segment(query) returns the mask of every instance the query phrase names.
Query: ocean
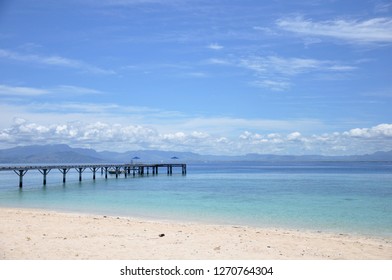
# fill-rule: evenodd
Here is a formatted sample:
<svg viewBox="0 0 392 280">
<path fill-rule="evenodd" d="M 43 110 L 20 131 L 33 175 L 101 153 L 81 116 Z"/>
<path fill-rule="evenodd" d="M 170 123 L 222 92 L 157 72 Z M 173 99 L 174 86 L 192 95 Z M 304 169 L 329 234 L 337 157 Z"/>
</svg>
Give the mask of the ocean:
<svg viewBox="0 0 392 280">
<path fill-rule="evenodd" d="M 107 179 L 98 171 L 96 181 L 92 181 L 92 173 L 88 170 L 84 171 L 82 183 L 78 181 L 78 175 L 75 170 L 68 173 L 66 183 L 62 184 L 62 174 L 56 170 L 52 170 L 47 177 L 47 186 L 42 186 L 42 176 L 37 170 L 31 170 L 25 175 L 23 190 L 18 187 L 18 176 L 11 172 L 0 171 L 0 207 L 35 208 L 60 211 L 131 217 L 154 220 L 160 220 L 279 228 L 384 237 L 392 237 L 392 162 L 220 162 L 216 163 L 189 163 L 187 167 L 187 175 L 181 175 L 181 169 L 174 169 L 172 175 L 167 175 L 163 168 L 158 175 L 130 176 L 126 179 L 122 174 L 117 180 L 113 174 Z"/>
</svg>

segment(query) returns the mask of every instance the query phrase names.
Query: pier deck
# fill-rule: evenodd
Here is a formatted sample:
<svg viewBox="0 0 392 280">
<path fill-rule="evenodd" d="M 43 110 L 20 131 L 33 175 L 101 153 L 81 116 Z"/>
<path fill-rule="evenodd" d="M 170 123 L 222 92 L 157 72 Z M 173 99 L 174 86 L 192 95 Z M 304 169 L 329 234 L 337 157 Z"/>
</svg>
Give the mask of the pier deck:
<svg viewBox="0 0 392 280">
<path fill-rule="evenodd" d="M 150 164 L 142 163 L 134 163 L 130 164 L 82 164 L 68 165 L 64 164 L 58 165 L 28 165 L 6 166 L 0 166 L 0 171 L 14 171 L 19 177 L 19 187 L 23 188 L 23 178 L 26 173 L 31 170 L 38 170 L 43 176 L 43 185 L 46 185 L 46 180 L 47 176 L 51 170 L 56 169 L 60 171 L 63 175 L 63 183 L 66 183 L 66 175 L 71 169 L 75 169 L 79 174 L 79 181 L 82 181 L 82 174 L 86 169 L 90 169 L 93 174 L 93 180 L 96 180 L 96 174 L 100 169 L 102 175 L 105 174 L 105 178 L 108 179 L 108 173 L 115 174 L 117 179 L 120 174 L 122 174 L 126 177 L 132 173 L 134 177 L 137 173 L 139 175 L 150 174 L 150 168 L 153 175 L 158 174 L 159 168 L 166 168 L 166 173 L 169 175 L 173 174 L 173 168 L 181 167 L 181 173 L 186 176 L 186 164 L 182 163 L 154 163 Z"/>
</svg>

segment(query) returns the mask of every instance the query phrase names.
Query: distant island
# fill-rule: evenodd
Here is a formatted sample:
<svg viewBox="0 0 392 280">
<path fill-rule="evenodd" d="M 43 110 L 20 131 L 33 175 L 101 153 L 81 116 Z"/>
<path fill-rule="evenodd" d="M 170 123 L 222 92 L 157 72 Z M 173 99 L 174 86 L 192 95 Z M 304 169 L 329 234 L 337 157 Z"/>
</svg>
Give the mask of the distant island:
<svg viewBox="0 0 392 280">
<path fill-rule="evenodd" d="M 285 155 L 263 154 L 249 154 L 236 156 L 202 155 L 196 153 L 188 152 L 145 150 L 121 152 L 114 152 L 106 151 L 98 152 L 93 149 L 73 148 L 64 144 L 57 144 L 55 145 L 42 145 L 20 146 L 12 148 L 0 150 L 0 163 L 4 164 L 9 163 L 17 163 L 21 164 L 32 163 L 125 163 L 130 162 L 134 157 L 136 161 L 143 162 L 164 162 L 176 160 L 183 162 L 199 162 L 232 161 L 292 161 L 392 161 L 392 151 L 384 152 L 380 151 L 372 154 L 345 156 L 300 155 Z M 179 159 L 173 159 L 174 157 Z"/>
</svg>

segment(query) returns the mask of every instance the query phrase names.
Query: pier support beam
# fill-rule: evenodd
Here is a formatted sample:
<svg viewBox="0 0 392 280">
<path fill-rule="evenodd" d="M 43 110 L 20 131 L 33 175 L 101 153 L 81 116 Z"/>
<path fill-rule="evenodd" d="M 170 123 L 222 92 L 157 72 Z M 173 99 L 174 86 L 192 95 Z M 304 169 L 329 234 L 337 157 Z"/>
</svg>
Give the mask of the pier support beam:
<svg viewBox="0 0 392 280">
<path fill-rule="evenodd" d="M 187 171 L 186 170 L 186 166 L 184 163 L 182 166 L 182 175 L 186 175 Z"/>
<path fill-rule="evenodd" d="M 82 179 L 82 173 L 84 172 L 85 168 L 79 168 L 81 167 L 77 168 L 76 169 L 79 174 L 79 180 L 81 183 Z"/>
<path fill-rule="evenodd" d="M 120 172 L 120 167 L 116 166 L 115 168 L 115 172 L 116 178 L 117 179 Z"/>
<path fill-rule="evenodd" d="M 47 181 L 46 178 L 47 178 L 47 174 L 52 170 L 50 169 L 38 169 L 39 171 L 43 176 L 43 185 L 45 186 Z"/>
<path fill-rule="evenodd" d="M 27 172 L 29 170 L 14 170 L 14 171 L 19 177 L 19 188 L 22 188 L 23 186 L 23 177 Z"/>
<path fill-rule="evenodd" d="M 63 183 L 67 182 L 66 181 L 66 175 L 70 169 L 66 168 L 62 168 L 58 170 L 63 174 Z"/>
<path fill-rule="evenodd" d="M 98 168 L 96 167 L 90 167 L 90 169 L 93 173 L 93 180 L 97 179 L 96 178 L 96 172 Z"/>
</svg>

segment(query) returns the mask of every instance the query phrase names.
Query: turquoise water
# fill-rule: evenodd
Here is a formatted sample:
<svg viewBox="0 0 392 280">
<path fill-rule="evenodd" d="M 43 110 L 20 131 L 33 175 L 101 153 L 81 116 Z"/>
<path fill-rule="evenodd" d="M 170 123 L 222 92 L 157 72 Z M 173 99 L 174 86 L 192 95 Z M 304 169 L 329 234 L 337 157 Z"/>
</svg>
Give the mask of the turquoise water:
<svg viewBox="0 0 392 280">
<path fill-rule="evenodd" d="M 77 172 L 70 172 L 67 176 L 67 183 L 63 184 L 61 173 L 53 169 L 47 178 L 48 183 L 46 187 L 42 187 L 42 175 L 37 171 L 29 171 L 25 176 L 23 190 L 18 189 L 18 177 L 12 172 L 0 172 L 0 206 L 48 209 L 54 210 L 159 219 L 200 222 L 300 229 L 392 237 L 392 163 L 363 162 L 345 163 L 229 163 L 188 164 L 188 174 L 182 177 L 181 170 L 175 170 L 173 175 L 169 176 L 162 172 L 158 175 L 149 175 L 124 178 L 109 177 L 107 180 L 97 172 L 97 180 L 93 182 L 91 172 L 85 171 L 83 175 L 83 181 L 79 183 Z"/>
</svg>

